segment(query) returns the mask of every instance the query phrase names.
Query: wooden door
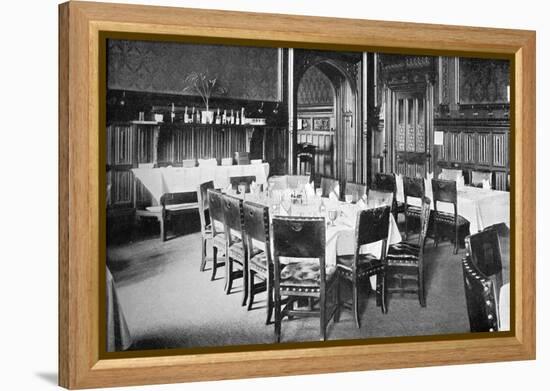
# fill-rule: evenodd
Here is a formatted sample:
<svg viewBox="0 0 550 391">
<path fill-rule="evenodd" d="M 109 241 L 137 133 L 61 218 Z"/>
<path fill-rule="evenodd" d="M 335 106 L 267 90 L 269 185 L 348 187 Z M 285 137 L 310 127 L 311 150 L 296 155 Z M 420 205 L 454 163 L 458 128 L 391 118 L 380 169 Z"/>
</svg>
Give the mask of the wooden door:
<svg viewBox="0 0 550 391">
<path fill-rule="evenodd" d="M 396 92 L 394 101 L 394 122 L 393 131 L 394 149 L 394 172 L 411 177 L 425 177 L 427 173 L 428 155 L 426 116 L 426 101 L 425 94 L 417 92 Z"/>
</svg>

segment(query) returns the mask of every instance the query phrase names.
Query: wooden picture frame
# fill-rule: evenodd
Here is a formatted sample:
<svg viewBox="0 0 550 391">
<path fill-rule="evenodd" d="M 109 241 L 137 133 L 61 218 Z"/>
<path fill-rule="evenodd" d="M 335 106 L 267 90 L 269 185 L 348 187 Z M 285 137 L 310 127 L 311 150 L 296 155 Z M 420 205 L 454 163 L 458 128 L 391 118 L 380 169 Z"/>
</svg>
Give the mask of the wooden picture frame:
<svg viewBox="0 0 550 391">
<path fill-rule="evenodd" d="M 81 2 L 70 2 L 59 5 L 59 361 L 59 384 L 70 389 L 96 387 L 132 385 L 379 369 L 535 359 L 535 32 L 527 31 L 266 14 Z M 498 336 L 483 333 L 467 338 L 432 337 L 370 343 L 328 344 L 320 346 L 267 347 L 253 352 L 245 348 L 235 351 L 165 356 L 102 358 L 99 349 L 100 290 L 105 288 L 98 260 L 105 256 L 105 243 L 100 234 L 105 212 L 99 190 L 102 176 L 100 133 L 99 41 L 101 31 L 143 33 L 200 38 L 212 42 L 228 40 L 319 48 L 345 48 L 351 50 L 383 50 L 389 52 L 509 58 L 512 64 L 510 125 L 513 148 L 510 155 L 512 176 L 511 199 L 512 236 L 511 331 Z"/>
</svg>

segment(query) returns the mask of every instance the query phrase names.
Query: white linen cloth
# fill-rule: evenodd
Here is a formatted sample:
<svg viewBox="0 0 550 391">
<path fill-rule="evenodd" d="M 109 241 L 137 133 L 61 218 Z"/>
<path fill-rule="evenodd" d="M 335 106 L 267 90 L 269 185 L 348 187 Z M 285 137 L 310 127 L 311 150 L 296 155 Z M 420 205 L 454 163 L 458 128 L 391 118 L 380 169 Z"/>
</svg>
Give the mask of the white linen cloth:
<svg viewBox="0 0 550 391">
<path fill-rule="evenodd" d="M 167 193 L 188 192 L 195 192 L 200 184 L 208 181 L 213 180 L 215 188 L 226 188 L 230 183 L 230 177 L 239 176 L 256 176 L 256 184 L 266 184 L 269 173 L 269 163 L 265 163 L 258 165 L 247 165 L 221 166 L 205 165 L 191 168 L 171 167 L 155 168 L 151 169 L 137 168 L 131 170 L 136 177 L 145 187 L 151 193 L 154 202 L 158 204 L 162 195 Z"/>
<path fill-rule="evenodd" d="M 460 187 L 457 182 L 457 213 L 470 221 L 470 232 L 475 233 L 482 230 L 487 227 L 499 223 L 505 223 L 509 228 L 510 224 L 510 197 L 508 192 L 465 186 Z M 397 201 L 404 201 L 402 178 L 403 177 L 396 175 L 397 189 Z M 432 201 L 431 207 L 434 208 L 433 199 L 433 194 L 430 180 L 425 179 L 426 196 Z M 444 203 L 438 203 L 438 211 L 453 213 L 453 209 L 452 204 Z M 420 206 L 420 200 L 409 198 L 409 203 L 416 206 Z"/>
<path fill-rule="evenodd" d="M 501 288 L 499 294 L 499 301 L 498 306 L 500 323 L 499 327 L 499 331 L 510 331 L 510 284 L 506 282 Z"/>
</svg>

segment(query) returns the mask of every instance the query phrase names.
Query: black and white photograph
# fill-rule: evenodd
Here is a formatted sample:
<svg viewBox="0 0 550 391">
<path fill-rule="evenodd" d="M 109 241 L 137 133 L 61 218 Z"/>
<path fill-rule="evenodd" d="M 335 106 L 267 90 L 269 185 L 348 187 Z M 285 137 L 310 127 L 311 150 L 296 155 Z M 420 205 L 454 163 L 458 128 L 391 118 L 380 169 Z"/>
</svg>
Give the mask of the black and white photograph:
<svg viewBox="0 0 550 391">
<path fill-rule="evenodd" d="M 154 39 L 109 38 L 106 45 L 105 201 L 106 205 L 106 352 L 193 348 L 210 348 L 329 341 L 379 341 L 389 337 L 445 336 L 510 331 L 510 224 L 511 152 L 510 131 L 511 63 L 506 59 L 460 57 L 185 42 Z"/>
</svg>

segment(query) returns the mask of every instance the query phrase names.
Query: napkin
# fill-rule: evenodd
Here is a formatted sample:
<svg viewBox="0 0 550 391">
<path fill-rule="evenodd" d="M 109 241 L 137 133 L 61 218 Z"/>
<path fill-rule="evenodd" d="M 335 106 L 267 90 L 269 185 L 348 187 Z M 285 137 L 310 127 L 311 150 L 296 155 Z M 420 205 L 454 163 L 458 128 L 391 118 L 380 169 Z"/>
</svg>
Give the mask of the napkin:
<svg viewBox="0 0 550 391">
<path fill-rule="evenodd" d="M 304 189 L 306 196 L 309 199 L 314 197 L 315 195 L 314 183 L 313 182 L 305 184 Z"/>
<path fill-rule="evenodd" d="M 483 189 L 489 190 L 491 189 L 491 185 L 489 181 L 489 180 L 484 179 L 482 182 L 482 185 Z"/>
<path fill-rule="evenodd" d="M 358 201 L 357 200 L 356 206 L 361 210 L 363 210 L 367 208 L 367 205 L 363 199 L 363 198 Z"/>
<path fill-rule="evenodd" d="M 224 193 L 231 194 L 232 192 L 232 186 L 230 182 L 227 187 L 224 189 Z"/>
<path fill-rule="evenodd" d="M 456 180 L 457 185 L 457 189 L 461 189 L 464 188 L 465 184 L 464 178 L 463 175 L 457 175 Z"/>
<path fill-rule="evenodd" d="M 334 191 L 330 193 L 329 196 L 329 200 L 334 201 L 338 201 L 338 197 L 336 195 Z"/>
</svg>

